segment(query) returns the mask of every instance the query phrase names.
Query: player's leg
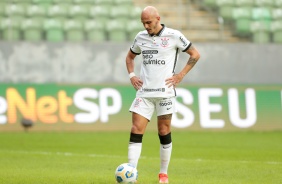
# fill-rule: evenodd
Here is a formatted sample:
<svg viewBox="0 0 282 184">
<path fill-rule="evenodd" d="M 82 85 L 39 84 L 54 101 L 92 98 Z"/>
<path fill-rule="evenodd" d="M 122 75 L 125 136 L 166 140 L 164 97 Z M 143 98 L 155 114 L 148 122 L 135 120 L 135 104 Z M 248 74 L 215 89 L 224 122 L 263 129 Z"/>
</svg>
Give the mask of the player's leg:
<svg viewBox="0 0 282 184">
<path fill-rule="evenodd" d="M 168 175 L 167 177 L 169 163 L 170 161 L 172 149 L 171 126 L 172 113 L 176 112 L 175 111 L 175 99 L 174 97 L 172 98 L 162 99 L 158 102 L 156 107 L 157 111 L 158 121 L 158 129 L 160 144 L 160 168 L 159 179 L 160 183 L 168 183 Z"/>
<path fill-rule="evenodd" d="M 132 124 L 129 143 L 128 148 L 128 162 L 133 164 L 136 168 L 137 167 L 139 158 L 140 158 L 142 147 L 142 142 L 143 134 L 144 134 L 148 123 L 154 111 L 154 107 L 150 100 L 145 99 L 141 98 L 136 98 L 134 102 L 132 104 L 130 108 L 130 110 L 132 113 Z"/>
<path fill-rule="evenodd" d="M 145 132 L 146 127 L 148 123 L 148 120 L 142 116 L 138 114 L 133 112 L 132 115 L 132 117 L 133 121 L 130 135 L 130 139 L 128 149 L 128 162 L 131 163 L 137 168 L 139 158 L 140 158 L 142 147 L 142 141 L 143 135 Z"/>
<path fill-rule="evenodd" d="M 158 116 L 158 128 L 160 143 L 160 170 L 159 177 L 160 183 L 168 183 L 168 175 L 167 177 L 169 163 L 170 161 L 172 150 L 171 128 L 171 122 L 172 114 L 167 114 L 169 115 L 164 115 Z"/>
</svg>

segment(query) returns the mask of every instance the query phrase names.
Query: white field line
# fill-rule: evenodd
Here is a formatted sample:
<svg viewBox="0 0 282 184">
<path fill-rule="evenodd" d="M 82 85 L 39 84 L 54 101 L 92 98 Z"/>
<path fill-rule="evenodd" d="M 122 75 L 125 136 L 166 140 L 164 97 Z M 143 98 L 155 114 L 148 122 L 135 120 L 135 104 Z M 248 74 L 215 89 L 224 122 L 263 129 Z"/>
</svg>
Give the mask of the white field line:
<svg viewBox="0 0 282 184">
<path fill-rule="evenodd" d="M 65 152 L 54 152 L 38 151 L 34 151 L 16 150 L 0 150 L 0 152 L 4 153 L 19 154 L 38 155 L 56 156 L 77 157 L 88 157 L 107 158 L 125 158 L 126 156 L 113 155 L 93 154 L 84 154 Z M 180 161 L 199 162 L 235 162 L 244 164 L 259 163 L 273 165 L 281 165 L 282 163 L 282 162 L 272 161 L 259 161 L 239 160 L 219 160 L 203 159 L 199 158 L 197 159 L 177 158 L 173 158 L 171 159 Z M 140 160 L 141 159 L 155 159 L 159 160 L 159 157 L 149 157 L 141 156 Z"/>
</svg>

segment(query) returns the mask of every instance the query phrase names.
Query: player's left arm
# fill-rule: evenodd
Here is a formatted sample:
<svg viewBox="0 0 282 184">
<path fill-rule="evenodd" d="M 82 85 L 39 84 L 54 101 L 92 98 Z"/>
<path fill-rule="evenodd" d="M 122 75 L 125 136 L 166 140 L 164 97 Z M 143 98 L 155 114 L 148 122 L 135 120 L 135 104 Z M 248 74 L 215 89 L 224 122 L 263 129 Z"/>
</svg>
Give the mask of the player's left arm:
<svg viewBox="0 0 282 184">
<path fill-rule="evenodd" d="M 194 66 L 200 58 L 200 54 L 196 48 L 192 45 L 191 45 L 187 51 L 185 52 L 190 55 L 190 56 L 187 63 L 181 71 L 173 76 L 167 79 L 166 80 L 166 85 L 168 85 L 168 87 L 174 86 L 174 87 L 181 82 L 184 77 Z"/>
</svg>

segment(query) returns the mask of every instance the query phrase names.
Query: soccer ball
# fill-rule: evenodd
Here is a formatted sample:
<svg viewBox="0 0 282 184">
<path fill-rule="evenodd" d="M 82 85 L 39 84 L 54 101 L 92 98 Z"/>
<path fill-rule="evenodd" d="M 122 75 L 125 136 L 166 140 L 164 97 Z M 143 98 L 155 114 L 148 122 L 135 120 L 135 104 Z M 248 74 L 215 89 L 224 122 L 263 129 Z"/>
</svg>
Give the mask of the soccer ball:
<svg viewBox="0 0 282 184">
<path fill-rule="evenodd" d="M 117 182 L 118 183 L 133 184 L 137 182 L 138 174 L 138 172 L 136 168 L 132 164 L 128 163 L 124 163 L 120 165 L 116 168 L 115 174 L 115 178 Z"/>
</svg>

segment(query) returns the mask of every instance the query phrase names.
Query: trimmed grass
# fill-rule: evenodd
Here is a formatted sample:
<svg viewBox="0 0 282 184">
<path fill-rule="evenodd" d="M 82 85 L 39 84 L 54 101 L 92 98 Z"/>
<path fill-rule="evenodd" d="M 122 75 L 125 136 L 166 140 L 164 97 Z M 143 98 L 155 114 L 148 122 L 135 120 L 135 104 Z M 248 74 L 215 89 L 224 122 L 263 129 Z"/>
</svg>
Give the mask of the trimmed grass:
<svg viewBox="0 0 282 184">
<path fill-rule="evenodd" d="M 127 161 L 127 147 L 129 136 L 129 132 L 48 132 L 8 133 L 0 133 L 0 184 L 48 184 L 52 183 L 61 184 L 115 184 L 114 173 L 117 166 L 122 163 Z M 173 151 L 169 171 L 170 184 L 233 184 L 266 184 L 277 184 L 282 183 L 282 131 L 264 132 L 192 132 L 172 131 L 173 145 Z M 157 176 L 159 171 L 159 140 L 156 132 L 147 132 L 144 137 L 142 152 L 138 167 L 139 175 L 138 184 L 157 184 L 158 180 Z"/>
</svg>

